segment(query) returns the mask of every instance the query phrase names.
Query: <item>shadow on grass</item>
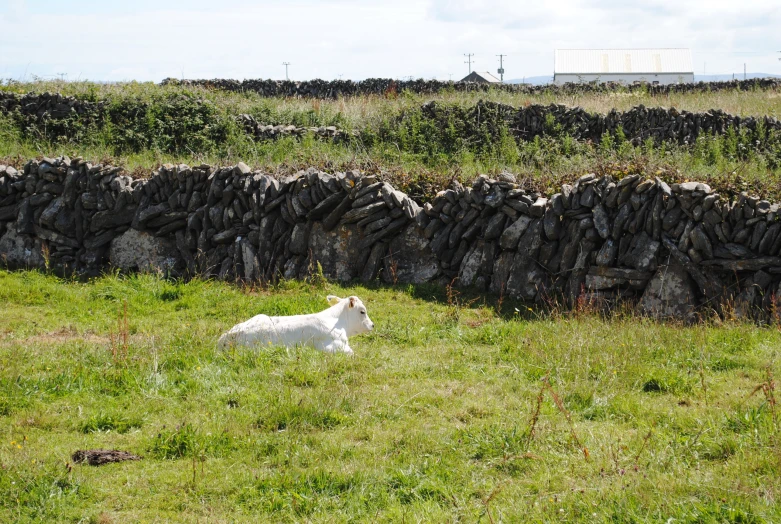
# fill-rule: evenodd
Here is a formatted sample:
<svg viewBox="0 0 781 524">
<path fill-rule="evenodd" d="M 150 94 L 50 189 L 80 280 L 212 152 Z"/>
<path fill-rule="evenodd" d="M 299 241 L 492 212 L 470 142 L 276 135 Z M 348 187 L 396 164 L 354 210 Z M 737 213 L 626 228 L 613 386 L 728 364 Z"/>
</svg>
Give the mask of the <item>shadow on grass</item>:
<svg viewBox="0 0 781 524">
<path fill-rule="evenodd" d="M 527 301 L 473 288 L 459 288 L 454 286 L 455 278 L 449 285 L 433 282 L 420 284 L 398 283 L 386 283 L 379 279 L 369 282 L 354 281 L 340 282 L 331 280 L 321 274 L 312 275 L 301 280 L 289 280 L 281 279 L 275 282 L 221 281 L 209 276 L 199 275 L 174 276 L 161 272 L 152 275 L 159 283 L 151 292 L 154 298 L 163 303 L 175 303 L 184 296 L 180 286 L 193 282 L 210 283 L 224 283 L 246 294 L 299 290 L 307 292 L 314 296 L 321 291 L 325 297 L 327 288 L 338 286 L 347 293 L 353 292 L 358 295 L 365 290 L 380 292 L 390 291 L 404 294 L 413 299 L 443 306 L 455 314 L 459 311 L 489 309 L 500 319 L 529 321 L 550 320 L 583 316 L 597 316 L 604 319 L 633 319 L 643 316 L 635 309 L 640 296 L 616 299 L 598 295 L 594 298 L 582 294 L 571 301 L 562 293 L 546 296 L 536 301 Z M 109 268 L 99 273 L 91 274 L 72 272 L 68 274 L 52 269 L 12 269 L 8 271 L 54 276 L 67 283 L 89 283 L 105 278 L 115 278 L 134 291 L 140 291 L 144 286 L 136 280 L 143 274 L 135 273 L 123 273 L 116 269 Z M 117 301 L 122 290 L 116 290 L 110 285 L 100 291 L 102 298 Z M 719 322 L 714 311 L 702 311 L 698 322 Z M 668 324 L 684 324 L 681 320 L 667 319 L 661 322 Z M 267 314 L 287 314 L 281 312 Z"/>
</svg>

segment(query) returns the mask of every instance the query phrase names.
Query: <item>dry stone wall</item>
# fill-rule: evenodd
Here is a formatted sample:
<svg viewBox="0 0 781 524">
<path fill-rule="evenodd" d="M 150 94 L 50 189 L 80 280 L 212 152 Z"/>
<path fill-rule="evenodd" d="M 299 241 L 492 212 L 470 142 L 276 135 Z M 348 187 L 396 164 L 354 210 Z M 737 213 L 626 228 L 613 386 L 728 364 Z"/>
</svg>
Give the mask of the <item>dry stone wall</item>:
<svg viewBox="0 0 781 524">
<path fill-rule="evenodd" d="M 266 124 L 259 122 L 253 117 L 247 114 L 241 114 L 237 117 L 243 126 L 245 131 L 256 140 L 271 140 L 283 137 L 290 136 L 300 138 L 308 133 L 320 138 L 333 140 L 335 142 L 348 142 L 357 134 L 346 132 L 334 126 L 304 127 L 292 125 L 278 125 Z"/>
<path fill-rule="evenodd" d="M 418 94 L 435 94 L 447 89 L 462 92 L 486 92 L 490 90 L 500 90 L 513 93 L 524 94 L 555 93 L 560 94 L 598 93 L 621 91 L 643 91 L 655 94 L 662 94 L 690 92 L 705 92 L 729 90 L 777 89 L 781 86 L 781 79 L 770 78 L 716 82 L 705 82 L 682 84 L 656 85 L 641 83 L 626 85 L 612 82 L 602 83 L 568 83 L 561 85 L 497 84 L 483 84 L 468 82 L 448 82 L 421 79 L 404 81 L 400 80 L 376 78 L 355 82 L 348 80 L 337 80 L 329 81 L 318 79 L 300 82 L 263 79 L 249 79 L 241 81 L 228 79 L 196 80 L 184 80 L 169 78 L 163 80 L 162 85 L 180 85 L 240 92 L 254 92 L 266 97 L 336 98 L 349 96 L 384 95 L 406 91 Z"/>
<path fill-rule="evenodd" d="M 41 119 L 59 119 L 74 115 L 84 116 L 97 115 L 106 105 L 102 102 L 94 102 L 56 93 L 31 93 L 20 95 L 16 93 L 0 91 L 0 111 L 7 113 L 18 111 L 26 115 L 36 116 Z"/>
<path fill-rule="evenodd" d="M 781 227 L 778 204 L 744 193 L 732 196 L 715 193 L 707 184 L 694 182 L 669 185 L 660 179 L 631 175 L 619 180 L 587 174 L 549 196 L 520 187 L 511 173 L 479 177 L 466 187 L 456 182 L 422 205 L 376 177 L 357 172 L 327 173 L 312 169 L 279 179 L 241 164 L 228 167 L 163 165 L 147 179 L 132 179 L 118 167 L 90 163 L 76 157 L 27 161 L 22 170 L 0 165 L 0 259 L 10 267 L 49 267 L 64 272 L 98 273 L 113 265 L 127 271 L 158 270 L 171 274 L 199 274 L 226 280 L 267 281 L 279 278 L 303 278 L 320 268 L 326 276 L 343 281 L 378 279 L 400 283 L 449 283 L 530 301 L 560 301 L 571 306 L 588 301 L 608 306 L 620 300 L 636 301 L 642 310 L 655 315 L 691 319 L 699 311 L 730 303 L 735 314 L 767 319 L 775 310 L 781 276 Z"/>
<path fill-rule="evenodd" d="M 659 144 L 664 142 L 690 146 L 700 136 L 723 135 L 731 130 L 748 133 L 746 139 L 752 149 L 765 150 L 769 147 L 781 152 L 781 121 L 771 116 L 753 117 L 732 115 L 718 109 L 697 113 L 670 108 L 637 106 L 627 111 L 611 110 L 608 114 L 593 113 L 580 108 L 556 104 L 515 107 L 503 104 L 481 101 L 469 108 L 432 101 L 412 110 L 440 127 L 444 136 L 451 137 L 454 132 L 466 143 L 476 145 L 487 139 L 493 144 L 506 129 L 519 141 L 529 141 L 538 136 L 556 136 L 567 135 L 578 140 L 598 141 L 605 135 L 621 134 L 636 146 L 650 139 Z M 101 125 L 113 119 L 105 109 L 107 104 L 47 93 L 22 95 L 0 92 L 0 113 L 19 115 L 20 126 L 25 128 L 32 123 L 55 139 L 72 139 L 74 134 L 92 124 Z M 376 136 L 396 143 L 396 136 L 384 137 L 385 130 L 376 135 L 370 130 L 346 131 L 333 126 L 307 127 L 291 125 L 273 125 L 259 122 L 251 115 L 241 114 L 234 116 L 246 133 L 258 141 L 275 139 L 288 136 L 299 137 L 310 134 L 318 138 L 338 142 L 349 142 L 360 136 L 363 143 L 370 143 Z M 401 127 L 410 115 L 408 111 L 399 114 L 396 124 Z M 133 113 L 138 118 L 145 118 L 143 103 Z M 126 121 L 112 121 L 113 126 L 124 127 Z"/>
<path fill-rule="evenodd" d="M 730 114 L 718 109 L 697 113 L 673 108 L 637 106 L 624 112 L 613 109 L 607 114 L 591 113 L 579 107 L 552 104 L 547 106 L 533 105 L 508 112 L 511 128 L 519 139 L 529 140 L 536 136 L 554 132 L 566 134 L 576 139 L 598 141 L 605 134 L 616 135 L 620 130 L 635 146 L 651 138 L 655 143 L 672 142 L 684 145 L 693 143 L 700 135 L 724 135 L 730 128 L 737 131 L 744 130 L 763 140 L 768 140 L 768 132 L 781 132 L 781 121 L 771 116 L 756 117 L 752 116 L 743 117 Z"/>
<path fill-rule="evenodd" d="M 68 127 L 68 122 L 77 122 L 83 126 L 100 125 L 110 121 L 115 125 L 124 127 L 125 121 L 112 121 L 112 117 L 107 110 L 108 106 L 106 101 L 92 101 L 69 96 L 64 96 L 58 93 L 30 93 L 22 95 L 15 93 L 0 91 L 0 113 L 19 116 L 20 127 L 25 127 L 31 124 L 45 128 L 54 124 L 55 130 L 47 134 L 54 138 L 73 138 L 73 130 Z M 249 114 L 240 114 L 235 117 L 247 134 L 258 140 L 268 140 L 289 136 L 300 137 L 310 132 L 318 138 L 328 139 L 339 142 L 349 140 L 353 135 L 333 126 L 308 127 L 291 125 L 274 125 L 261 123 Z M 147 106 L 144 102 L 130 102 L 126 112 L 137 118 L 145 118 Z M 201 98 L 192 98 L 197 103 L 205 103 Z M 128 119 L 127 114 L 122 114 L 120 119 Z"/>
</svg>

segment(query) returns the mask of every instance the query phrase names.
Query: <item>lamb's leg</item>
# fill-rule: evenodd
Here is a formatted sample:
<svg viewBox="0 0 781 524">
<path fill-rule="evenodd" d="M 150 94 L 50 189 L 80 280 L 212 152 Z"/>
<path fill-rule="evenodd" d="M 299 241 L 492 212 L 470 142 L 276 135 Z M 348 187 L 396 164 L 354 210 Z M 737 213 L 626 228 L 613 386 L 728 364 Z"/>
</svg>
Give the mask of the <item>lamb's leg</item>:
<svg viewBox="0 0 781 524">
<path fill-rule="evenodd" d="M 331 341 L 330 343 L 326 343 L 326 341 L 317 340 L 314 345 L 317 350 L 322 351 L 328 353 L 334 353 L 339 350 L 336 345 L 336 341 Z"/>
<path fill-rule="evenodd" d="M 353 351 L 350 347 L 346 337 L 343 339 L 338 339 L 334 342 L 337 346 L 337 350 L 342 352 L 346 354 L 353 355 Z"/>
<path fill-rule="evenodd" d="M 326 344 L 325 342 L 319 341 L 315 345 L 316 349 L 329 353 L 343 352 L 352 356 L 353 352 L 346 340 L 337 339 L 333 340 Z"/>
</svg>

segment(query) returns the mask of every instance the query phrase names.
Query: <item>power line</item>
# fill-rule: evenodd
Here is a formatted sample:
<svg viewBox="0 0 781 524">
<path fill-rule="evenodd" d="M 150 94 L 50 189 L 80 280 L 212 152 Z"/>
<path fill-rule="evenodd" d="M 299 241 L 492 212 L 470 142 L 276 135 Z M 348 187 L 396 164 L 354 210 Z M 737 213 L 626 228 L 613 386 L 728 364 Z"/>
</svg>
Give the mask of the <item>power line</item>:
<svg viewBox="0 0 781 524">
<path fill-rule="evenodd" d="M 475 55 L 473 53 L 469 53 L 467 54 L 463 54 L 469 59 L 463 63 L 469 64 L 468 65 L 469 74 L 471 74 L 472 57 Z"/>
<path fill-rule="evenodd" d="M 288 66 L 292 64 L 289 62 L 283 62 L 284 67 L 285 65 L 286 75 L 286 80 L 289 80 L 288 71 Z"/>
<path fill-rule="evenodd" d="M 496 56 L 498 56 L 500 61 L 500 66 L 498 70 L 497 71 L 500 75 L 500 80 L 503 84 L 504 67 L 503 69 L 503 57 L 508 55 L 500 54 Z"/>
</svg>

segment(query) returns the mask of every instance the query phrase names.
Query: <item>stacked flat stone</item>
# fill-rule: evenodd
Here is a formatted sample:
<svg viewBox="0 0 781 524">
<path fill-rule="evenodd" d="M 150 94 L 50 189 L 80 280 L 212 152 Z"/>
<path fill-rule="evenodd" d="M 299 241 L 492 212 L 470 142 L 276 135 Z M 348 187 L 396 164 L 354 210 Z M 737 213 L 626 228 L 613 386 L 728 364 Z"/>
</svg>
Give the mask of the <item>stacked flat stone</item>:
<svg viewBox="0 0 781 524">
<path fill-rule="evenodd" d="M 10 92 L 0 91 L 0 112 L 7 113 L 17 111 L 29 116 L 35 117 L 40 121 L 77 116 L 82 117 L 98 115 L 105 106 L 106 102 L 93 102 L 76 98 L 72 96 L 64 96 L 58 93 L 30 93 L 22 95 Z"/>
<path fill-rule="evenodd" d="M 291 125 L 277 125 L 265 124 L 258 122 L 253 116 L 246 114 L 242 114 L 237 118 L 248 134 L 257 140 L 271 140 L 286 137 L 293 137 L 300 138 L 309 134 L 321 139 L 327 139 L 336 142 L 347 142 L 351 141 L 355 134 L 343 131 L 334 126 L 307 127 Z"/>
</svg>

